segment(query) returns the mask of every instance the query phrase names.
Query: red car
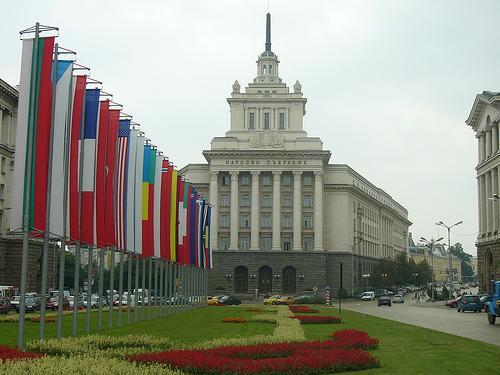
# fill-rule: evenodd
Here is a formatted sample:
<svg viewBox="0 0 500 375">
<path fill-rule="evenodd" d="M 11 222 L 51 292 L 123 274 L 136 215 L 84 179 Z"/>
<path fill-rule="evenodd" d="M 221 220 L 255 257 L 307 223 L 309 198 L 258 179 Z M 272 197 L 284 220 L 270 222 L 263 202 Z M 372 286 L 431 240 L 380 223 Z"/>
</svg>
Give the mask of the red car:
<svg viewBox="0 0 500 375">
<path fill-rule="evenodd" d="M 450 307 L 451 308 L 457 308 L 459 302 L 462 297 L 463 296 L 460 296 L 457 298 L 449 300 L 446 302 L 446 306 Z"/>
</svg>

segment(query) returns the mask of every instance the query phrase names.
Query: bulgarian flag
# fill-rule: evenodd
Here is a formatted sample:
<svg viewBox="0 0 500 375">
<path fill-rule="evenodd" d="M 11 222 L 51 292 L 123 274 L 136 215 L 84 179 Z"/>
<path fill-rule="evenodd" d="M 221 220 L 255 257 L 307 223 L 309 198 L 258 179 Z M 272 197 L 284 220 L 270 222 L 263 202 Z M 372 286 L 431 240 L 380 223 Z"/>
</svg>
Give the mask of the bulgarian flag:
<svg viewBox="0 0 500 375">
<path fill-rule="evenodd" d="M 104 225 L 105 243 L 108 246 L 116 246 L 117 243 L 115 229 L 115 197 L 116 193 L 117 145 L 120 111 L 118 110 L 114 109 L 109 111 L 109 117 L 107 139 L 105 178 L 105 227 Z"/>
<path fill-rule="evenodd" d="M 16 230 L 23 228 L 23 217 L 25 212 L 29 215 L 28 230 L 36 232 L 42 232 L 46 230 L 47 189 L 49 160 L 49 149 L 52 109 L 52 83 L 51 78 L 53 61 L 54 37 L 23 40 L 18 109 L 14 177 L 14 184 L 11 220 L 11 229 Z M 27 165 L 29 152 L 32 156 L 31 165 Z M 26 178 L 29 171 L 29 184 Z"/>
</svg>

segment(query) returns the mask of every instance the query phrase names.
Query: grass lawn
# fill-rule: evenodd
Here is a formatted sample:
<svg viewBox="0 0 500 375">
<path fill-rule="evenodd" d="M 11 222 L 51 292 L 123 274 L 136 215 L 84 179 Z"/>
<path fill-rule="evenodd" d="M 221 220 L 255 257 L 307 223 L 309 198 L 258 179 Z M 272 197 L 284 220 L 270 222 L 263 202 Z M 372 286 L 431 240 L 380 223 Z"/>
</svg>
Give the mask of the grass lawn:
<svg viewBox="0 0 500 375">
<path fill-rule="evenodd" d="M 367 331 L 369 335 L 380 339 L 379 348 L 371 352 L 380 359 L 382 368 L 358 372 L 365 374 L 473 374 L 500 373 L 500 347 L 431 330 L 344 310 L 342 314 L 343 324 L 301 325 L 308 340 L 326 339 L 332 331 L 348 328 L 354 328 Z M 145 334 L 157 336 L 167 336 L 182 343 L 194 343 L 222 337 L 251 336 L 261 334 L 271 335 L 275 325 L 270 324 L 250 322 L 238 324 L 221 323 L 222 318 L 233 316 L 249 318 L 256 313 L 245 311 L 248 306 L 206 307 L 150 321 L 142 321 L 136 324 L 126 324 L 127 314 L 123 313 L 124 326 L 107 330 L 108 314 L 104 313 L 103 325 L 107 328 L 99 332 L 110 335 Z M 15 345 L 17 337 L 17 323 L 0 323 L 0 344 Z M 38 335 L 38 323 L 26 322 L 27 339 L 36 339 Z M 312 306 L 321 310 L 318 315 L 338 315 L 338 310 Z M 64 322 L 64 331 L 67 336 L 71 330 L 71 316 L 66 316 Z M 85 333 L 85 314 L 79 314 L 79 333 Z M 55 336 L 56 323 L 47 323 L 47 336 Z M 96 325 L 97 313 L 92 313 L 93 327 Z"/>
</svg>

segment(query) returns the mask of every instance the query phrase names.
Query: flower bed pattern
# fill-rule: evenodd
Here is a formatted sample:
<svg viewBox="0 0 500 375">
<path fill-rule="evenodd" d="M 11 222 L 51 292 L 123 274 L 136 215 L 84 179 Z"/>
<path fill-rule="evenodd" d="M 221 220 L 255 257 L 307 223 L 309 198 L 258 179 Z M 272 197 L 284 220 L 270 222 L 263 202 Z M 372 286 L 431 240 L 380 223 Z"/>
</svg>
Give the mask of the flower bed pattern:
<svg viewBox="0 0 500 375">
<path fill-rule="evenodd" d="M 227 323 L 245 323 L 246 321 L 246 319 L 241 317 L 227 317 L 222 320 L 222 322 Z"/>
<path fill-rule="evenodd" d="M 6 346 L 0 345 L 0 362 L 25 359 L 30 359 L 43 357 L 43 355 L 38 353 L 26 352 L 20 351 L 16 349 Z"/>
<path fill-rule="evenodd" d="M 167 364 L 176 368 L 200 373 L 215 374 L 297 374 L 314 373 L 318 374 L 345 371 L 353 371 L 379 367 L 379 360 L 367 352 L 360 349 L 349 349 L 356 345 L 363 346 L 367 338 L 374 340 L 363 332 L 352 330 L 345 330 L 336 335 L 334 340 L 304 342 L 300 343 L 288 343 L 264 344 L 249 346 L 229 346 L 204 350 L 175 350 L 159 353 L 149 353 L 128 357 L 132 361 L 143 363 L 156 363 Z"/>
<path fill-rule="evenodd" d="M 309 316 L 305 315 L 307 316 L 296 316 L 292 317 L 292 319 L 296 319 L 300 321 L 301 324 L 318 324 L 341 323 L 341 318 L 334 316 Z"/>
<path fill-rule="evenodd" d="M 292 305 L 290 306 L 289 307 L 290 311 L 291 311 L 296 314 L 297 313 L 317 313 L 320 311 L 318 310 L 309 308 L 308 306 L 304 306 L 300 305 L 301 306 Z"/>
<path fill-rule="evenodd" d="M 342 342 L 343 348 L 354 348 L 366 350 L 371 350 L 377 348 L 379 343 L 379 339 L 370 337 L 366 332 L 354 329 L 347 329 L 343 330 L 337 331 L 329 335 L 334 338 L 334 342 Z"/>
<path fill-rule="evenodd" d="M 55 322 L 57 321 L 56 316 L 46 316 L 45 318 L 45 322 Z M 30 318 L 31 322 L 35 322 L 37 323 L 41 321 L 41 317 L 39 316 L 35 316 L 35 317 Z"/>
</svg>

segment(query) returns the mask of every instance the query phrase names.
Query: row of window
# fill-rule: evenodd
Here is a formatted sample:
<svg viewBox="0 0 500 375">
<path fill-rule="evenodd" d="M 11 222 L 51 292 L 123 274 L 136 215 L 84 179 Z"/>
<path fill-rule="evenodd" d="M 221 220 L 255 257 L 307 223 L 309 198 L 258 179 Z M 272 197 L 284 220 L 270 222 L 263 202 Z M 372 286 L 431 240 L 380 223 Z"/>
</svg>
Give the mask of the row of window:
<svg viewBox="0 0 500 375">
<path fill-rule="evenodd" d="M 248 128 L 252 130 L 256 128 L 256 114 L 255 112 L 251 112 L 249 113 L 248 124 Z M 264 115 L 263 120 L 264 121 L 263 125 L 263 129 L 270 129 L 270 112 L 264 112 L 263 115 Z M 281 129 L 285 129 L 285 113 L 280 111 L 279 116 L 279 121 L 278 128 Z"/>
<path fill-rule="evenodd" d="M 272 176 L 269 174 L 262 174 L 260 180 L 261 186 L 270 186 L 272 182 Z M 239 177 L 240 184 L 243 186 L 249 186 L 251 183 L 251 176 L 248 174 L 241 174 Z M 222 186 L 231 186 L 231 178 L 228 174 L 224 174 L 220 176 L 220 182 Z M 287 186 L 292 186 L 293 176 L 289 174 L 284 174 L 282 177 L 282 185 Z M 309 174 L 304 174 L 302 177 L 304 187 L 305 186 L 313 186 L 313 176 Z"/>
<path fill-rule="evenodd" d="M 290 192 L 283 192 L 282 195 L 282 207 L 293 207 L 293 194 Z M 260 206 L 263 207 L 272 207 L 272 193 L 262 193 L 261 195 Z M 219 197 L 220 207 L 230 207 L 230 193 L 221 192 Z M 303 194 L 302 205 L 305 208 L 313 208 L 313 194 L 307 193 Z M 240 193 L 240 207 L 250 207 L 251 203 L 250 193 Z"/>
<path fill-rule="evenodd" d="M 260 217 L 260 228 L 271 228 L 272 224 L 272 216 L 269 214 L 262 214 Z M 230 228 L 230 214 L 220 214 L 219 221 L 219 228 Z M 302 220 L 302 227 L 305 229 L 313 229 L 313 215 L 303 215 Z M 292 228 L 292 214 L 283 214 L 281 222 L 282 228 Z M 247 214 L 241 214 L 240 217 L 240 228 L 250 228 L 250 216 Z"/>
<path fill-rule="evenodd" d="M 260 250 L 267 251 L 271 250 L 272 246 L 272 237 L 264 235 L 260 237 Z M 241 234 L 239 240 L 239 250 L 248 251 L 250 247 L 250 236 L 245 234 Z M 282 236 L 281 243 L 281 249 L 285 251 L 292 251 L 292 235 Z M 308 251 L 313 250 L 313 240 L 314 240 L 312 235 L 304 235 L 302 241 L 302 246 L 303 250 Z M 219 238 L 219 250 L 229 250 L 229 236 L 225 235 L 221 235 Z"/>
</svg>

